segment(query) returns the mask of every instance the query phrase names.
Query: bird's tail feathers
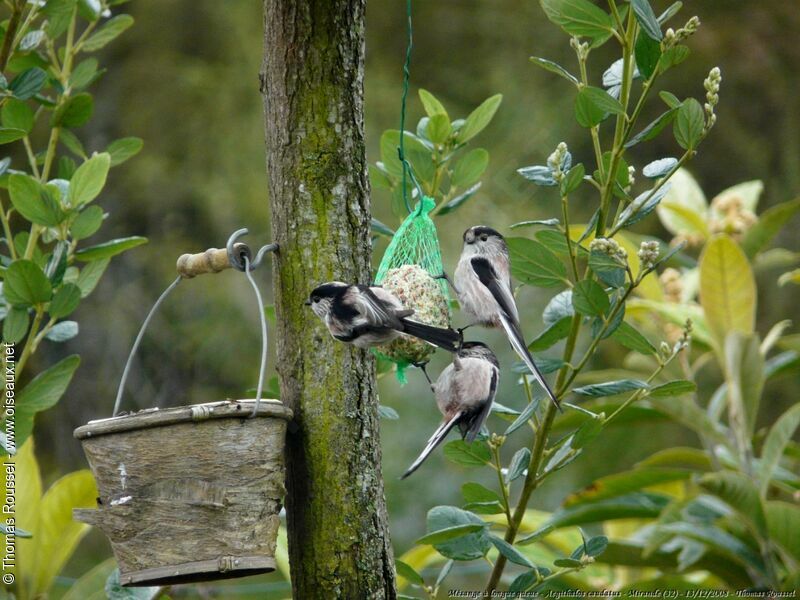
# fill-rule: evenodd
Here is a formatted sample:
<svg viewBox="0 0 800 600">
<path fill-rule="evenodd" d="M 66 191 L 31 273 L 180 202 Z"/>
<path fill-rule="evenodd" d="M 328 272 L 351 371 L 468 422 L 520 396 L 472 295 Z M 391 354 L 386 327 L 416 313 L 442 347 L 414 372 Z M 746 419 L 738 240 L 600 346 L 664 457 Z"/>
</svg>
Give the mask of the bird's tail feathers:
<svg viewBox="0 0 800 600">
<path fill-rule="evenodd" d="M 528 368 L 536 380 L 559 410 L 562 410 L 560 404 L 544 378 L 536 366 L 528 350 L 521 332 L 518 326 L 504 315 L 501 314 L 500 318 L 512 347 Z"/>
<path fill-rule="evenodd" d="M 447 328 L 442 328 L 424 324 L 405 318 L 400 319 L 403 326 L 402 332 L 423 340 L 443 349 L 454 353 L 458 351 L 461 338 L 457 331 Z"/>
<path fill-rule="evenodd" d="M 450 419 L 442 423 L 435 431 L 418 457 L 401 477 L 402 480 L 406 478 L 419 468 L 419 467 L 433 451 L 437 446 L 441 444 L 448 434 L 459 422 L 462 418 L 464 413 L 460 411 Z"/>
<path fill-rule="evenodd" d="M 491 399 L 481 407 L 480 412 L 476 414 L 474 418 L 471 422 L 464 436 L 464 440 L 469 443 L 472 443 L 480 432 L 491 410 L 493 400 Z"/>
</svg>

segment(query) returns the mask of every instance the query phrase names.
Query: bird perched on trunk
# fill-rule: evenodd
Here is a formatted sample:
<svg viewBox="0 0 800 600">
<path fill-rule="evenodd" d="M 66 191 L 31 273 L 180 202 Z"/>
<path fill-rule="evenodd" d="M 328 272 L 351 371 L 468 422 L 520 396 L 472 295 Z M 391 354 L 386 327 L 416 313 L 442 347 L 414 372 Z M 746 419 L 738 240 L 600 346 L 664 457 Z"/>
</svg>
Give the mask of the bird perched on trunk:
<svg viewBox="0 0 800 600">
<path fill-rule="evenodd" d="M 369 348 L 389 343 L 402 334 L 407 334 L 418 338 L 451 352 L 456 352 L 460 344 L 460 335 L 454 330 L 427 325 L 410 319 L 415 311 L 404 308 L 396 296 L 381 287 L 361 285 L 351 285 L 340 282 L 329 282 L 314 288 L 305 304 L 324 322 L 332 336 L 339 341 L 350 343 L 360 348 Z"/>
<path fill-rule="evenodd" d="M 438 406 L 445 419 L 432 435 L 423 451 L 401 478 L 406 478 L 418 468 L 454 427 L 458 426 L 463 439 L 469 443 L 473 442 L 480 431 L 491 409 L 497 390 L 499 378 L 499 363 L 493 351 L 481 342 L 464 342 L 460 350 L 454 354 L 453 362 L 444 369 L 435 383 L 430 384 Z"/>
<path fill-rule="evenodd" d="M 477 324 L 493 328 L 503 328 L 513 348 L 526 365 L 542 388 L 560 410 L 560 405 L 530 355 L 521 330 L 518 312 L 512 292 L 510 273 L 510 263 L 508 247 L 502 235 L 494 229 L 484 226 L 475 226 L 466 230 L 463 236 L 463 249 L 451 284 L 456 292 L 461 308 L 475 320 L 469 326 Z"/>
</svg>

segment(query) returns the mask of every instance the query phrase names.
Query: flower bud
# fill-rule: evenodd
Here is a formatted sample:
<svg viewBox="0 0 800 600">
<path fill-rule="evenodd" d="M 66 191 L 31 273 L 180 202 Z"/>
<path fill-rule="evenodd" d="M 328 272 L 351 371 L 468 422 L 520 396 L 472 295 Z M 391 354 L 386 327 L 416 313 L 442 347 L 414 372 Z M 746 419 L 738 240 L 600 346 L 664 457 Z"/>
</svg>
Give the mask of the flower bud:
<svg viewBox="0 0 800 600">
<path fill-rule="evenodd" d="M 641 270 L 651 270 L 654 266 L 660 254 L 660 244 L 656 241 L 645 241 L 641 243 L 637 256 L 640 260 Z"/>
</svg>

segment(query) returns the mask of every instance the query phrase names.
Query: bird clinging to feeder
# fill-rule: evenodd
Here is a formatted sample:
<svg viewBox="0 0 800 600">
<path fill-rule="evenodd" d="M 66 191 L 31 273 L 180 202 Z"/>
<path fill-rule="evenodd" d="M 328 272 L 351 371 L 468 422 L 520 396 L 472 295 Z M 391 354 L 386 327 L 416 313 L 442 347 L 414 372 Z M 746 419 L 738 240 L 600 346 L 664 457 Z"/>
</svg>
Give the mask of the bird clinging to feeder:
<svg viewBox="0 0 800 600">
<path fill-rule="evenodd" d="M 420 455 L 403 475 L 403 479 L 413 473 L 445 438 L 454 427 L 458 426 L 463 439 L 470 443 L 474 441 L 487 418 L 496 395 L 499 378 L 499 363 L 491 349 L 481 342 L 464 342 L 460 350 L 454 355 L 452 363 L 442 371 L 435 384 L 431 384 L 439 408 L 444 416 L 444 420 L 431 437 Z"/>
<path fill-rule="evenodd" d="M 306 303 L 325 324 L 332 336 L 339 341 L 350 343 L 360 348 L 370 348 L 391 343 L 405 333 L 452 352 L 457 352 L 461 336 L 453 330 L 424 324 L 409 318 L 415 314 L 415 310 L 405 308 L 399 299 L 389 291 L 377 286 L 353 285 L 335 281 L 322 284 L 314 289 Z"/>
<path fill-rule="evenodd" d="M 502 235 L 494 229 L 484 226 L 475 226 L 466 230 L 463 236 L 463 248 L 455 273 L 454 289 L 458 297 L 461 308 L 474 319 L 473 325 L 478 324 L 488 327 L 504 329 L 512 347 L 529 369 L 536 380 L 556 406 L 560 408 L 559 403 L 543 376 L 536 366 L 524 340 L 519 321 L 519 316 L 513 295 L 510 276 L 510 263 L 508 247 Z"/>
</svg>

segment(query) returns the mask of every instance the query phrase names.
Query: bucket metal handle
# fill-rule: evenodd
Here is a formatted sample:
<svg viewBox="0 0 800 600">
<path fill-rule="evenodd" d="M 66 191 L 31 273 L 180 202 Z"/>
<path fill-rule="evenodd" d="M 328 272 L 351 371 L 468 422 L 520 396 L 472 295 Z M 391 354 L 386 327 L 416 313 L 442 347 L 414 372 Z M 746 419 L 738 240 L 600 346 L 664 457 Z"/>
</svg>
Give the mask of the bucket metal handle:
<svg viewBox="0 0 800 600">
<path fill-rule="evenodd" d="M 255 293 L 260 320 L 262 339 L 262 349 L 255 405 L 251 417 L 256 415 L 260 404 L 266 368 L 268 341 L 266 320 L 261 293 L 251 273 L 255 269 L 262 263 L 266 253 L 278 251 L 278 244 L 274 243 L 263 246 L 254 259 L 248 245 L 237 240 L 248 233 L 248 229 L 243 228 L 234 232 L 230 237 L 224 249 L 211 248 L 202 253 L 181 255 L 178 259 L 176 266 L 178 277 L 164 290 L 148 313 L 135 339 L 124 368 L 118 389 L 112 416 L 116 416 L 120 410 L 122 397 L 134 357 L 152 318 L 168 295 L 172 292 L 183 279 L 189 279 L 205 273 L 217 273 L 228 268 L 232 268 L 244 272 Z"/>
</svg>

